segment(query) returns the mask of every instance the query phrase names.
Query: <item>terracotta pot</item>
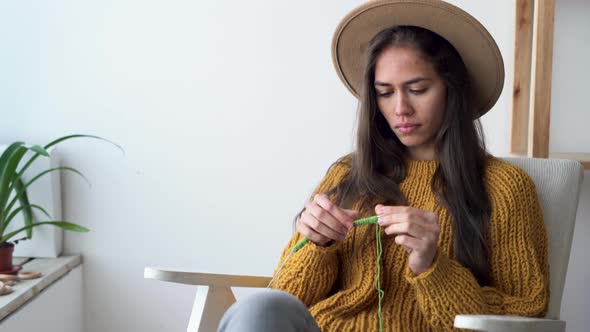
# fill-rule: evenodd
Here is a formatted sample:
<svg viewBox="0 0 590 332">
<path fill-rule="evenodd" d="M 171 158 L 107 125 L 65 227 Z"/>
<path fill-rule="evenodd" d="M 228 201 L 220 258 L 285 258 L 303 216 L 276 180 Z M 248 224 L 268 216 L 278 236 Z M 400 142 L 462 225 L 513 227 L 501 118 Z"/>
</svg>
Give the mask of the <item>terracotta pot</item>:
<svg viewBox="0 0 590 332">
<path fill-rule="evenodd" d="M 10 243 L 1 243 L 0 246 L 0 271 L 9 271 L 13 270 L 13 266 L 12 262 L 13 258 L 14 244 Z"/>
</svg>

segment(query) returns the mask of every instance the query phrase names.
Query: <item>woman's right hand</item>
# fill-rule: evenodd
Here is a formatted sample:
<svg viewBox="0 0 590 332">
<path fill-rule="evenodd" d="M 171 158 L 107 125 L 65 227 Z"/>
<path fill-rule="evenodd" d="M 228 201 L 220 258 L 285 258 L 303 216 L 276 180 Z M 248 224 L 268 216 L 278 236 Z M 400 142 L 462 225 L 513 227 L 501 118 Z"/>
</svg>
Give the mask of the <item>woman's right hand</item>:
<svg viewBox="0 0 590 332">
<path fill-rule="evenodd" d="M 353 227 L 353 221 L 359 216 L 359 212 L 354 210 L 342 209 L 331 202 L 326 194 L 319 193 L 314 196 L 313 201 L 308 202 L 297 223 L 297 231 L 305 236 L 311 241 L 320 246 L 328 246 L 334 241 L 343 241 L 348 230 Z"/>
</svg>

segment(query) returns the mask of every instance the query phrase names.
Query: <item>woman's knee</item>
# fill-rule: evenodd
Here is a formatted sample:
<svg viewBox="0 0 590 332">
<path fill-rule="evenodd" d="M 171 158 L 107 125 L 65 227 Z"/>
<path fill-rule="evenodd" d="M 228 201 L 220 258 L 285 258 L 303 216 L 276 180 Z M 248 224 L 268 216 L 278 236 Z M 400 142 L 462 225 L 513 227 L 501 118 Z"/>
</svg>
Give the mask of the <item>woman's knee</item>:
<svg viewBox="0 0 590 332">
<path fill-rule="evenodd" d="M 305 305 L 296 297 L 289 293 L 284 291 L 271 289 L 261 291 L 251 294 L 240 301 L 245 305 L 256 307 L 264 311 L 282 310 L 286 308 L 291 309 L 301 308 L 302 309 L 306 309 Z"/>
<path fill-rule="evenodd" d="M 296 297 L 289 293 L 279 290 L 267 289 L 249 295 L 241 299 L 232 306 L 235 310 L 246 311 L 249 317 L 260 316 L 268 316 L 270 315 L 274 317 L 281 315 L 299 311 L 307 311 L 307 309 L 303 303 Z"/>
<path fill-rule="evenodd" d="M 269 289 L 254 293 L 243 298 L 236 302 L 225 314 L 220 325 L 220 331 L 231 331 L 233 326 L 239 326 L 244 331 L 249 330 L 248 325 L 252 330 L 267 331 L 278 329 L 282 331 L 295 331 L 312 330 L 317 325 L 305 305 L 296 297 L 284 291 L 274 290 Z"/>
</svg>

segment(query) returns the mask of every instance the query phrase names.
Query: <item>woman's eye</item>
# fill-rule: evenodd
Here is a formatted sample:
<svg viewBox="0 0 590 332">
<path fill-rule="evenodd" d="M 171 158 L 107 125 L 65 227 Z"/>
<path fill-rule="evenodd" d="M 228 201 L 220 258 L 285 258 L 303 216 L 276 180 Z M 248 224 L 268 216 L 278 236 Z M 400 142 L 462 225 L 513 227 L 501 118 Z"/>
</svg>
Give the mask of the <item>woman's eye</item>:
<svg viewBox="0 0 590 332">
<path fill-rule="evenodd" d="M 422 89 L 412 89 L 408 90 L 411 91 L 409 92 L 415 95 L 419 95 L 424 93 L 428 89 L 424 88 Z"/>
<path fill-rule="evenodd" d="M 378 96 L 381 97 L 387 97 L 393 94 L 393 92 L 384 92 L 382 93 L 378 93 Z"/>
</svg>

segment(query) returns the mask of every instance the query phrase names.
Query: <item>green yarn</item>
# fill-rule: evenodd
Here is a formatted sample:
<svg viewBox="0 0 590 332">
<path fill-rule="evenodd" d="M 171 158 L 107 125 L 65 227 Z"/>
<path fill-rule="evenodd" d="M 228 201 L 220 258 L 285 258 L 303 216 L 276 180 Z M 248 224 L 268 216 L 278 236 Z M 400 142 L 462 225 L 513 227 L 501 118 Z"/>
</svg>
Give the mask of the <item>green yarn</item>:
<svg viewBox="0 0 590 332">
<path fill-rule="evenodd" d="M 355 221 L 352 223 L 356 226 L 359 226 L 373 224 L 378 224 L 378 216 L 372 216 L 370 217 L 363 218 Z"/>
<path fill-rule="evenodd" d="M 371 224 L 378 224 L 378 216 L 370 216 L 372 217 L 368 217 L 356 220 L 353 223 L 354 226 L 359 226 Z M 308 238 L 305 238 L 299 242 L 292 250 L 293 254 L 294 253 L 301 249 L 309 240 Z M 380 238 L 378 240 L 380 243 Z"/>
<path fill-rule="evenodd" d="M 375 287 L 378 293 L 378 311 L 379 327 L 379 331 L 383 331 L 382 310 L 382 301 L 384 296 L 384 292 L 381 288 L 380 282 L 381 268 L 382 249 L 381 234 L 381 228 L 376 226 L 376 232 L 377 268 L 377 272 L 375 282 Z M 361 226 L 365 225 L 374 224 L 378 225 L 378 216 L 373 216 L 355 220 L 353 223 L 354 226 Z M 296 252 L 302 248 L 310 240 L 307 238 L 305 238 L 296 245 L 292 250 L 292 254 Z"/>
<path fill-rule="evenodd" d="M 380 282 L 381 268 L 382 245 L 381 238 L 381 228 L 377 226 L 376 229 L 376 237 L 377 259 L 376 257 L 377 265 L 377 273 L 375 283 L 375 287 L 378 293 L 378 311 L 379 327 L 379 331 L 383 331 L 382 310 L 382 301 L 384 296 L 384 292 L 381 288 Z"/>
</svg>

